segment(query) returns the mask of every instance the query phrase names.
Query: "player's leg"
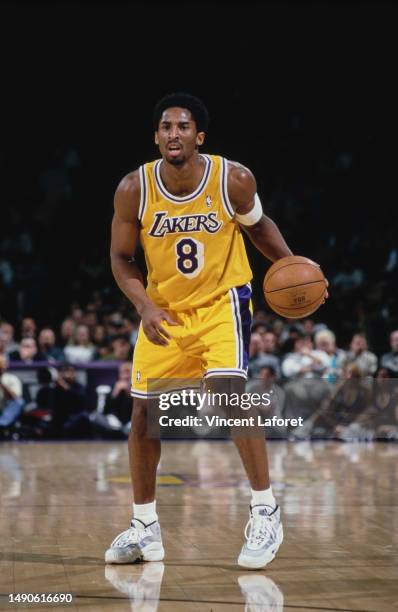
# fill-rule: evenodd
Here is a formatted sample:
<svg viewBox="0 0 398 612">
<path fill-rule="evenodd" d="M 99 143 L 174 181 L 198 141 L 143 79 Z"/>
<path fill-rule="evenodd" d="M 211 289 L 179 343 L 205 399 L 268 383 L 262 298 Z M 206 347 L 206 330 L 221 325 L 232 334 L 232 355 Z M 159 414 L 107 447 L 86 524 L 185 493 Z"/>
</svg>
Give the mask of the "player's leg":
<svg viewBox="0 0 398 612">
<path fill-rule="evenodd" d="M 133 514 L 130 527 L 116 537 L 104 556 L 107 563 L 131 563 L 139 559 L 150 561 L 161 561 L 164 556 L 160 527 L 156 510 L 156 499 L 155 495 L 156 475 L 161 450 L 160 437 L 153 431 L 147 430 L 152 424 L 150 410 L 157 410 L 156 399 L 161 392 L 167 391 L 167 385 L 178 379 L 193 377 L 193 361 L 186 357 L 178 346 L 174 337 L 166 347 L 153 344 L 146 337 L 140 327 L 134 355 L 131 392 L 134 399 L 131 429 L 128 442 L 131 476 L 134 497 Z M 183 324 L 180 328 L 169 328 L 171 334 L 175 336 L 179 333 L 183 333 Z"/>
<path fill-rule="evenodd" d="M 239 565 L 251 569 L 257 569 L 265 566 L 273 560 L 283 540 L 283 529 L 280 517 L 280 510 L 274 497 L 270 483 L 266 445 L 263 427 L 249 426 L 231 428 L 231 434 L 240 456 L 251 487 L 251 499 L 249 511 L 249 519 L 245 531 L 246 541 L 241 550 L 238 560 Z M 218 378 L 213 377 L 204 380 L 206 393 L 217 394 L 213 397 L 234 397 L 232 412 L 227 407 L 228 416 L 240 418 L 247 417 L 250 411 L 246 412 L 240 409 L 236 404 L 235 398 L 241 396 L 245 389 L 245 381 L 242 377 Z M 258 417 L 254 416 L 254 424 Z"/>
<path fill-rule="evenodd" d="M 251 486 L 253 491 L 265 491 L 270 489 L 270 482 L 265 439 L 258 437 L 237 437 L 233 436 L 233 440 L 237 448 Z M 272 494 L 268 497 L 264 497 L 264 501 L 275 502 Z"/>
<path fill-rule="evenodd" d="M 230 376 L 229 388 L 230 392 L 244 393 L 248 360 L 251 318 L 250 298 L 251 294 L 250 288 L 246 285 L 232 290 L 213 305 L 213 311 L 209 317 L 213 327 L 202 331 L 201 336 L 207 347 L 204 354 L 206 371 L 205 378 L 207 389 L 209 384 L 214 388 L 219 384 L 225 387 L 225 381 L 218 383 L 220 376 Z M 246 528 L 247 542 L 243 547 L 238 561 L 240 565 L 250 568 L 263 567 L 273 559 L 283 539 L 283 532 L 280 520 L 280 513 L 270 485 L 266 447 L 264 434 L 259 431 L 249 433 L 241 430 L 234 433 L 233 437 L 251 486 L 252 493 L 249 522 Z"/>
<path fill-rule="evenodd" d="M 246 542 L 243 546 L 238 559 L 239 565 L 251 569 L 262 568 L 273 560 L 283 540 L 283 529 L 280 517 L 280 510 L 274 497 L 269 477 L 268 460 L 264 435 L 254 435 L 254 432 L 248 432 L 247 438 L 245 435 L 232 436 L 239 453 L 251 486 L 251 500 L 249 514 L 249 520 L 245 530 Z"/>
<path fill-rule="evenodd" d="M 117 536 L 105 554 L 105 562 L 110 563 L 133 563 L 138 560 L 153 561 L 161 561 L 164 557 L 164 552 L 155 501 L 156 473 L 160 458 L 161 446 L 160 439 L 148 437 L 147 425 L 148 426 L 147 412 L 150 407 L 148 400 L 134 398 L 131 428 L 128 441 L 130 468 L 134 496 L 133 511 L 133 517 L 129 528 Z"/>
<path fill-rule="evenodd" d="M 130 468 L 134 497 L 134 506 L 146 505 L 154 502 L 155 496 L 156 475 L 157 467 L 159 463 L 161 451 L 161 444 L 160 439 L 148 437 L 147 426 L 147 419 L 148 401 L 134 398 L 134 404 L 131 428 L 128 440 L 128 444 Z M 139 517 L 135 511 L 135 516 Z"/>
</svg>

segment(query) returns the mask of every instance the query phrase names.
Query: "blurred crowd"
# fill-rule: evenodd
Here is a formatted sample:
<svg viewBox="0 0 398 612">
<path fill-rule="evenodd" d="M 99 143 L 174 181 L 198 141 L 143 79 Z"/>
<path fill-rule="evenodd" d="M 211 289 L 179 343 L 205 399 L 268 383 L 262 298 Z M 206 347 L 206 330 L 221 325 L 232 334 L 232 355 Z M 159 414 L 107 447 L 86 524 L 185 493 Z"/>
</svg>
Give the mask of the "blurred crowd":
<svg viewBox="0 0 398 612">
<path fill-rule="evenodd" d="M 16 329 L 10 321 L 2 320 L 0 326 L 0 437 L 44 437 L 59 438 L 82 437 L 127 437 L 130 428 L 131 412 L 130 384 L 131 366 L 140 320 L 130 305 L 124 301 L 119 309 L 104 304 L 99 293 L 95 292 L 85 306 L 74 303 L 58 328 L 47 326 L 40 327 L 33 317 L 25 317 Z M 256 309 L 250 342 L 248 393 L 260 393 L 272 390 L 274 395 L 267 415 L 288 418 L 303 417 L 304 424 L 295 428 L 276 426 L 267 432 L 268 437 L 360 439 L 398 439 L 398 329 L 390 330 L 388 351 L 376 355 L 363 333 L 354 333 L 347 345 L 339 346 L 334 332 L 324 323 L 308 318 L 300 321 L 282 319 L 262 309 Z M 78 380 L 77 371 L 91 364 L 108 364 L 118 369 L 117 381 L 112 385 L 99 386 L 97 406 L 89 408 L 86 386 Z M 23 369 L 34 370 L 38 379 L 33 395 L 21 377 Z"/>
</svg>

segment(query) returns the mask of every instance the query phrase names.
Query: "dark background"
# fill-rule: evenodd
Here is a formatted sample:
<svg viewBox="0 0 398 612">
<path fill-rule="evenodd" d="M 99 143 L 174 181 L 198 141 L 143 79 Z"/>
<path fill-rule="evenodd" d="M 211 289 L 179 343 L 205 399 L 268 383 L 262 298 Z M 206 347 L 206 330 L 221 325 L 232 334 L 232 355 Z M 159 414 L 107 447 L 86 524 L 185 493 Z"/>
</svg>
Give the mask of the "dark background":
<svg viewBox="0 0 398 612">
<path fill-rule="evenodd" d="M 392 4 L 297 3 L 171 4 L 166 2 L 141 4 L 1 4 L 2 135 L 0 148 L 1 254 L 11 261 L 16 273 L 11 287 L 0 288 L 1 316 L 17 323 L 23 316 L 33 315 L 43 324 L 57 324 L 68 312 L 72 301 L 87 303 L 93 290 L 102 288 L 110 302 L 121 294 L 111 278 L 108 257 L 113 193 L 122 175 L 157 156 L 152 133 L 152 108 L 163 94 L 182 89 L 203 98 L 211 114 L 210 131 L 203 150 L 243 162 L 254 171 L 265 210 L 279 225 L 293 251 L 319 261 L 330 281 L 342 269 L 359 267 L 365 276 L 361 289 L 342 299 L 337 291 L 316 316 L 336 330 L 339 342 L 344 344 L 356 329 L 366 331 L 376 349 L 388 348 L 388 332 L 397 324 L 396 273 L 384 274 L 389 251 L 396 242 L 397 218 L 393 180 L 396 161 L 392 128 L 396 112 L 396 67 L 395 46 L 397 13 Z M 257 305 L 262 306 L 261 284 L 268 262 L 248 247 L 256 278 Z M 27 254 L 17 243 L 24 232 L 31 237 L 31 249 Z"/>
</svg>

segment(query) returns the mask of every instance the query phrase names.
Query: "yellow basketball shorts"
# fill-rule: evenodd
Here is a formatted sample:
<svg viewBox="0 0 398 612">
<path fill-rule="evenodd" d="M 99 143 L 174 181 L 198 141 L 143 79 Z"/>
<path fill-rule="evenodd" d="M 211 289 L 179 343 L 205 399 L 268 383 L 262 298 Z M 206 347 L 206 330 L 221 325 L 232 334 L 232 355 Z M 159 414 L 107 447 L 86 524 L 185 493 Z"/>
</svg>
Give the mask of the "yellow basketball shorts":
<svg viewBox="0 0 398 612">
<path fill-rule="evenodd" d="M 247 378 L 250 332 L 252 318 L 251 285 L 249 284 L 231 289 L 205 306 L 180 312 L 168 311 L 179 326 L 169 326 L 166 322 L 162 323 L 172 337 L 168 346 L 155 345 L 147 339 L 141 324 L 135 347 L 133 361 L 131 395 L 138 398 L 147 398 L 155 396 L 162 392 L 162 381 L 200 379 L 215 376 L 238 376 Z"/>
</svg>

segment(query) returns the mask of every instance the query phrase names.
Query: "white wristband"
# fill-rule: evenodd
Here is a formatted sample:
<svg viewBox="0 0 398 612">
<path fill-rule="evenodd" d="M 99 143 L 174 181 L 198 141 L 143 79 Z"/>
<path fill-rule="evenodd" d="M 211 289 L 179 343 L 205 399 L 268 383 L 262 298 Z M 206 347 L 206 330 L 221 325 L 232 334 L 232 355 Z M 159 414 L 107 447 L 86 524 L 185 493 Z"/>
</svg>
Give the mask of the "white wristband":
<svg viewBox="0 0 398 612">
<path fill-rule="evenodd" d="M 254 197 L 254 205 L 252 209 L 248 213 L 244 214 L 236 214 L 235 216 L 237 221 L 241 224 L 245 226 L 251 226 L 257 223 L 261 218 L 263 214 L 262 204 L 259 197 L 257 192 Z"/>
</svg>

